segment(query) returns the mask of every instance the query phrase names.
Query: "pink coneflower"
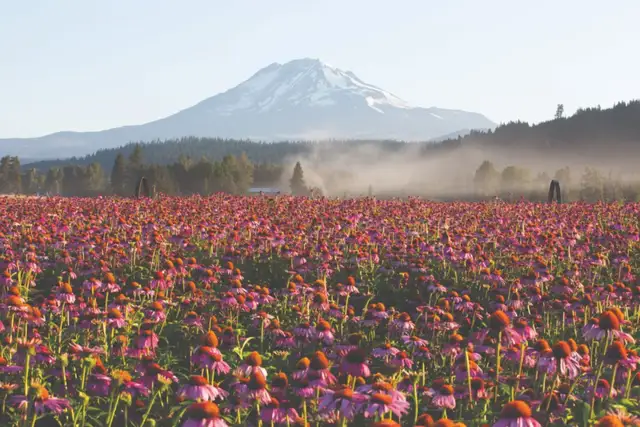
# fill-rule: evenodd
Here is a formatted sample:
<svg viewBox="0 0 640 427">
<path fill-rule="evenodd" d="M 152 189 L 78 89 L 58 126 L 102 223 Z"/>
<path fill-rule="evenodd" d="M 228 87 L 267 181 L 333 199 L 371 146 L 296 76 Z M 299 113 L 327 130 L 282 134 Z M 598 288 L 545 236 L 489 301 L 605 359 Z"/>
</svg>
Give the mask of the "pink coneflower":
<svg viewBox="0 0 640 427">
<path fill-rule="evenodd" d="M 266 305 L 271 304 L 276 301 L 275 296 L 274 298 L 271 294 L 270 296 L 270 289 L 264 286 L 259 286 L 261 287 L 256 286 L 255 289 L 256 290 L 258 294 L 257 301 L 259 304 Z"/>
<path fill-rule="evenodd" d="M 220 303 L 223 308 L 235 308 L 239 306 L 239 302 L 238 301 L 237 296 L 230 292 L 228 292 L 224 294 L 224 296 L 220 299 Z"/>
<path fill-rule="evenodd" d="M 611 384 L 605 379 L 599 379 L 594 391 L 593 387 L 590 388 L 596 398 L 601 399 L 609 397 L 616 397 L 618 394 L 617 390 L 611 386 Z"/>
<path fill-rule="evenodd" d="M 275 317 L 271 315 L 264 311 L 261 311 L 252 316 L 252 318 L 254 327 L 259 328 L 263 327 L 263 328 L 267 329 L 274 318 Z"/>
<path fill-rule="evenodd" d="M 411 319 L 411 317 L 408 313 L 404 312 L 391 322 L 389 327 L 391 331 L 397 333 L 401 335 L 410 335 L 415 327 L 415 325 Z"/>
<path fill-rule="evenodd" d="M 310 373 L 316 373 L 322 380 L 325 386 L 334 384 L 336 380 L 335 376 L 330 372 L 330 367 L 329 362 L 325 354 L 320 351 L 315 352 L 310 361 Z"/>
<path fill-rule="evenodd" d="M 122 328 L 126 326 L 126 322 L 121 312 L 116 308 L 110 308 L 107 314 L 107 323 L 109 327 L 114 328 Z"/>
<path fill-rule="evenodd" d="M 220 417 L 220 411 L 217 405 L 214 403 L 206 401 L 207 402 L 201 402 L 195 403 L 188 407 L 186 414 L 188 419 L 182 424 L 182 427 L 228 427 L 227 423 Z"/>
<path fill-rule="evenodd" d="M 8 365 L 8 362 L 4 357 L 0 356 L 0 373 L 7 374 L 12 374 L 20 372 L 23 370 L 23 366 L 12 365 Z"/>
<path fill-rule="evenodd" d="M 245 358 L 243 362 L 237 369 L 238 373 L 242 375 L 247 377 L 256 372 L 260 372 L 265 379 L 267 377 L 267 373 L 266 369 L 262 367 L 262 358 L 258 352 L 254 351 L 249 354 Z"/>
<path fill-rule="evenodd" d="M 418 359 L 416 360 L 423 359 L 430 360 L 434 357 L 433 356 L 430 350 L 427 346 L 422 346 L 415 350 L 414 354 L 414 358 Z"/>
<path fill-rule="evenodd" d="M 306 378 L 295 381 L 292 387 L 294 394 L 304 399 L 308 399 L 312 397 L 316 394 L 316 389 L 308 382 L 310 381 Z M 327 391 L 323 389 L 320 389 L 320 391 Z"/>
<path fill-rule="evenodd" d="M 296 410 L 291 407 L 282 407 L 280 401 L 273 397 L 270 402 L 260 410 L 260 419 L 265 423 L 270 423 L 271 425 L 282 424 L 290 425 L 296 422 L 299 416 Z"/>
<path fill-rule="evenodd" d="M 492 396 L 485 388 L 485 383 L 484 379 L 475 377 L 471 379 L 471 390 L 473 395 L 473 399 L 476 400 L 488 399 Z M 468 391 L 465 386 L 465 391 L 469 392 Z"/>
<path fill-rule="evenodd" d="M 346 343 L 334 346 L 335 355 L 341 358 L 345 356 L 350 351 L 359 347 L 359 345 L 362 339 L 362 335 L 358 333 L 353 333 L 355 334 L 350 334 L 348 338 Z"/>
<path fill-rule="evenodd" d="M 605 338 L 609 339 L 611 337 L 622 341 L 626 343 L 634 343 L 635 341 L 632 336 L 620 330 L 620 323 L 624 320 L 621 313 L 612 310 L 608 310 L 601 314 L 597 321 L 594 319 L 587 325 L 583 329 L 583 335 L 586 340 L 601 340 Z"/>
<path fill-rule="evenodd" d="M 111 373 L 111 378 L 115 381 L 122 390 L 131 394 L 133 398 L 137 397 L 138 395 L 147 396 L 149 395 L 150 391 L 145 385 L 138 381 L 133 381 L 131 375 L 126 371 L 120 370 L 116 370 Z"/>
<path fill-rule="evenodd" d="M 370 399 L 365 408 L 364 415 L 368 418 L 376 416 L 381 417 L 386 413 L 391 412 L 396 416 L 400 418 L 403 415 L 408 411 L 410 405 L 406 400 L 397 398 L 388 394 L 379 393 L 375 393 L 371 395 Z"/>
<path fill-rule="evenodd" d="M 145 318 L 152 322 L 156 323 L 160 323 L 166 320 L 166 315 L 164 311 L 164 307 L 161 301 L 154 301 L 149 308 L 144 311 Z"/>
<path fill-rule="evenodd" d="M 41 342 L 41 340 L 37 338 L 32 338 L 28 340 L 22 339 L 17 339 L 17 350 L 12 359 L 13 362 L 22 365 L 26 362 L 27 353 L 32 354 L 37 354 L 38 348 Z M 32 357 L 30 364 L 35 364 L 35 359 L 34 361 Z"/>
<path fill-rule="evenodd" d="M 538 335 L 534 328 L 528 325 L 527 320 L 523 318 L 518 318 L 514 325 L 514 330 L 523 337 L 526 341 L 532 341 L 536 339 Z"/>
<path fill-rule="evenodd" d="M 464 338 L 459 334 L 455 333 L 449 336 L 448 342 L 443 345 L 442 354 L 449 356 L 458 357 L 458 355 L 463 354 L 462 343 L 464 342 Z"/>
<path fill-rule="evenodd" d="M 311 338 L 315 335 L 315 331 L 309 322 L 302 322 L 297 326 L 293 329 L 293 333 L 296 338 L 301 339 L 306 342 L 310 341 Z"/>
<path fill-rule="evenodd" d="M 322 292 L 316 292 L 312 298 L 310 308 L 316 310 L 324 312 L 329 310 L 330 306 L 328 302 L 326 294 Z"/>
<path fill-rule="evenodd" d="M 250 376 L 249 380 L 243 393 L 244 398 L 251 402 L 257 401 L 261 404 L 268 404 L 271 400 L 271 396 L 266 388 L 267 383 L 265 378 L 261 371 L 254 371 Z"/>
<path fill-rule="evenodd" d="M 389 362 L 388 364 L 393 367 L 397 369 L 406 369 L 410 370 L 413 366 L 413 361 L 409 357 L 405 351 L 401 351 L 394 356 Z"/>
<path fill-rule="evenodd" d="M 351 388 L 345 387 L 335 391 L 331 390 L 326 390 L 326 392 L 319 402 L 318 412 L 323 419 L 332 419 L 339 415 L 350 421 L 354 419 L 356 415 L 360 412 L 368 398 L 360 393 L 354 392 Z"/>
<path fill-rule="evenodd" d="M 394 388 L 393 385 L 387 382 L 380 379 L 381 380 L 377 380 L 371 384 L 364 384 L 357 387 L 356 391 L 370 396 L 376 393 L 385 394 L 390 396 L 396 399 L 402 400 L 406 400 L 403 394 L 399 391 Z"/>
<path fill-rule="evenodd" d="M 310 367 L 310 359 L 305 357 L 303 357 L 298 361 L 296 365 L 296 369 L 293 373 L 292 375 L 293 379 L 298 380 L 305 378 L 308 375 Z"/>
<path fill-rule="evenodd" d="M 159 375 L 163 377 L 167 380 L 171 382 L 178 382 L 178 379 L 172 372 L 162 368 L 158 363 L 147 363 L 144 367 L 144 373 L 140 379 L 143 384 L 150 388 L 157 384 L 159 380 Z"/>
<path fill-rule="evenodd" d="M 315 333 L 315 339 L 319 341 L 325 345 L 329 346 L 333 344 L 335 338 L 330 324 L 326 320 L 321 320 L 316 324 Z"/>
<path fill-rule="evenodd" d="M 140 327 L 139 333 L 134 342 L 137 349 L 141 349 L 155 351 L 158 345 L 159 341 L 158 337 L 153 330 L 154 324 L 147 321 L 144 321 Z"/>
<path fill-rule="evenodd" d="M 570 345 L 565 341 L 560 341 L 553 345 L 552 350 L 541 356 L 538 362 L 539 367 L 549 374 L 554 374 L 557 370 L 562 375 L 566 375 L 571 379 L 576 378 L 580 373 L 580 362 L 581 358 L 578 353 L 572 352 Z"/>
<path fill-rule="evenodd" d="M 76 297 L 70 284 L 68 283 L 61 283 L 58 290 L 56 294 L 58 300 L 67 304 L 72 304 L 76 301 Z"/>
<path fill-rule="evenodd" d="M 440 321 L 435 324 L 435 326 L 438 330 L 449 331 L 456 330 L 460 328 L 460 324 L 454 321 L 454 316 L 450 313 L 446 312 L 441 315 Z"/>
<path fill-rule="evenodd" d="M 227 374 L 231 368 L 222 358 L 220 351 L 215 348 L 207 346 L 200 346 L 193 352 L 191 359 L 192 363 L 201 369 L 209 369 L 213 371 L 218 375 L 223 374 Z"/>
<path fill-rule="evenodd" d="M 505 404 L 501 412 L 500 418 L 492 427 L 541 427 L 541 424 L 532 417 L 531 409 L 525 401 L 515 400 Z"/>
<path fill-rule="evenodd" d="M 96 396 L 105 397 L 109 395 L 109 391 L 112 380 L 112 378 L 108 376 L 104 373 L 92 373 L 89 377 L 87 381 L 86 389 L 88 394 L 92 396 Z"/>
<path fill-rule="evenodd" d="M 453 409 L 456 407 L 456 400 L 454 394 L 455 390 L 451 385 L 447 384 L 443 384 L 436 389 L 432 389 L 432 404 L 438 408 Z"/>
<path fill-rule="evenodd" d="M 410 350 L 414 350 L 423 346 L 429 345 L 427 341 L 415 335 L 407 336 L 409 335 L 403 335 L 401 339 L 406 347 L 407 346 Z"/>
<path fill-rule="evenodd" d="M 374 348 L 371 353 L 374 358 L 378 358 L 387 361 L 391 360 L 394 356 L 400 352 L 400 350 L 394 347 L 388 342 L 383 344 L 378 347 Z"/>
<path fill-rule="evenodd" d="M 201 318 L 200 317 L 196 312 L 192 311 L 189 311 L 185 316 L 183 323 L 188 326 L 193 327 L 200 331 L 204 329 Z"/>
<path fill-rule="evenodd" d="M 524 340 L 522 336 L 511 327 L 511 320 L 507 314 L 500 310 L 497 310 L 488 317 L 488 328 L 483 331 L 479 334 L 478 339 L 482 342 L 488 335 L 496 337 L 501 333 L 502 340 L 502 344 L 508 347 L 515 345 L 520 345 Z"/>
<path fill-rule="evenodd" d="M 282 399 L 286 394 L 288 387 L 288 379 L 286 374 L 282 372 L 279 372 L 272 377 L 270 390 L 272 395 L 278 398 Z"/>
<path fill-rule="evenodd" d="M 233 280 L 231 283 L 231 287 L 229 291 L 230 292 L 234 295 L 245 295 L 247 294 L 247 290 L 243 287 L 242 282 L 239 280 Z"/>
<path fill-rule="evenodd" d="M 127 354 L 128 348 L 128 338 L 124 335 L 119 335 L 115 337 L 113 342 L 111 352 L 113 356 L 118 356 L 122 357 L 122 356 Z"/>
<path fill-rule="evenodd" d="M 59 414 L 70 408 L 70 405 L 67 399 L 56 398 L 49 395 L 48 391 L 43 386 L 38 386 L 36 390 L 36 397 L 33 403 L 34 410 L 37 415 L 48 414 Z M 26 410 L 28 405 L 28 400 L 26 396 L 20 395 L 15 395 L 10 398 L 10 401 L 18 406 L 22 410 Z"/>
<path fill-rule="evenodd" d="M 340 370 L 344 373 L 352 376 L 365 378 L 370 376 L 370 370 L 366 362 L 367 356 L 363 349 L 358 348 L 350 351 L 344 358 L 340 366 Z"/>
<path fill-rule="evenodd" d="M 457 364 L 454 370 L 456 381 L 462 382 L 467 380 L 467 369 L 466 362 L 462 362 Z M 468 368 L 471 378 L 478 377 L 482 377 L 484 374 L 482 369 L 473 361 L 469 359 L 469 364 Z"/>
<path fill-rule="evenodd" d="M 359 292 L 358 288 L 357 288 L 355 279 L 352 275 L 347 278 L 347 283 L 343 286 L 343 291 L 348 294 L 358 294 Z"/>
<path fill-rule="evenodd" d="M 78 360 L 89 356 L 106 354 L 102 348 L 98 347 L 87 347 L 79 345 L 75 343 L 70 343 L 69 354 L 73 360 Z"/>
<path fill-rule="evenodd" d="M 188 384 L 183 385 L 177 392 L 177 396 L 184 399 L 208 401 L 224 400 L 228 396 L 228 392 L 216 386 L 208 384 L 207 380 L 201 376 L 194 375 L 190 377 Z"/>
</svg>

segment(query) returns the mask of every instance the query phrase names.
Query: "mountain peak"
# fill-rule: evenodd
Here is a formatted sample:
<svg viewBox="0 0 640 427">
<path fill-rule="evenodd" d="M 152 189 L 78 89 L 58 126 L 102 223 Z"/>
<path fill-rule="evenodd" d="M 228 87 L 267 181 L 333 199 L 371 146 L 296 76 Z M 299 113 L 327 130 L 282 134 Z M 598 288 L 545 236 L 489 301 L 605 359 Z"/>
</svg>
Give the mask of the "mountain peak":
<svg viewBox="0 0 640 427">
<path fill-rule="evenodd" d="M 221 114 L 228 115 L 241 111 L 249 111 L 257 113 L 264 113 L 304 107 L 309 108 L 320 108 L 337 105 L 357 107 L 368 107 L 380 114 L 384 114 L 386 108 L 407 109 L 412 108 L 407 102 L 394 95 L 375 86 L 364 82 L 352 72 L 339 69 L 314 58 L 302 58 L 283 63 L 274 63 L 260 70 L 247 80 L 224 94 L 225 102 L 206 106 Z"/>
<path fill-rule="evenodd" d="M 132 141 L 179 138 L 188 136 L 255 139 L 268 141 L 277 140 L 360 139 L 397 139 L 409 141 L 425 140 L 465 129 L 490 129 L 496 125 L 480 114 L 447 109 L 414 107 L 395 95 L 360 79 L 355 73 L 332 66 L 316 58 L 300 58 L 284 63 L 273 63 L 261 69 L 239 85 L 170 116 L 153 122 L 96 132 L 60 133 L 29 140 L 0 140 L 0 149 L 6 153 L 45 158 L 51 156 L 88 154 L 98 149 L 113 147 Z"/>
</svg>

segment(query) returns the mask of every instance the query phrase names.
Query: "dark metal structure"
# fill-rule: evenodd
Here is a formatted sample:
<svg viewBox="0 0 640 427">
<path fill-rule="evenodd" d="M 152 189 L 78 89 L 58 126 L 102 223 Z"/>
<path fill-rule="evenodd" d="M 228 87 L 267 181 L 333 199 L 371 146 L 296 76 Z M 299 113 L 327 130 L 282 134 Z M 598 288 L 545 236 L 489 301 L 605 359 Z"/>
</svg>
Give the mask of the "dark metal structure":
<svg viewBox="0 0 640 427">
<path fill-rule="evenodd" d="M 145 176 L 141 177 L 138 183 L 136 191 L 136 196 L 137 198 L 144 197 L 151 197 L 151 196 L 149 185 L 147 180 Z"/>
<path fill-rule="evenodd" d="M 561 203 L 561 191 L 559 182 L 556 180 L 552 180 L 550 184 L 548 195 L 548 202 L 551 203 L 554 201 L 554 197 L 557 203 Z"/>
</svg>

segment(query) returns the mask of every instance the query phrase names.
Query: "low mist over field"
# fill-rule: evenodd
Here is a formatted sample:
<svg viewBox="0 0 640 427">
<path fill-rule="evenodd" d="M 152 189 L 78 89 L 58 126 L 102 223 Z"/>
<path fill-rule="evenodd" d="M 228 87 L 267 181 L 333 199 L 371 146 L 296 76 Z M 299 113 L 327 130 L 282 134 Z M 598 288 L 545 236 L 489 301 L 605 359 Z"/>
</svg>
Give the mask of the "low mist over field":
<svg viewBox="0 0 640 427">
<path fill-rule="evenodd" d="M 640 181 L 640 172 L 633 156 L 613 153 L 603 154 L 590 153 L 552 152 L 548 156 L 544 151 L 521 148 L 508 149 L 475 145 L 468 143 L 451 151 L 433 152 L 426 155 L 420 146 L 408 144 L 398 151 L 389 151 L 377 144 L 368 144 L 353 146 L 342 145 L 339 151 L 320 145 L 309 153 L 287 157 L 286 166 L 279 184 L 286 189 L 294 163 L 300 162 L 304 170 L 306 183 L 321 190 L 324 194 L 333 196 L 374 194 L 379 195 L 418 195 L 448 198 L 499 195 L 523 196 L 528 197 L 533 193 L 545 198 L 551 179 L 559 179 L 563 190 L 577 192 L 590 183 L 584 181 L 595 180 L 594 185 L 604 185 L 609 181 L 621 187 L 635 185 Z M 494 172 L 483 179 L 478 169 L 487 161 L 493 165 Z"/>
</svg>

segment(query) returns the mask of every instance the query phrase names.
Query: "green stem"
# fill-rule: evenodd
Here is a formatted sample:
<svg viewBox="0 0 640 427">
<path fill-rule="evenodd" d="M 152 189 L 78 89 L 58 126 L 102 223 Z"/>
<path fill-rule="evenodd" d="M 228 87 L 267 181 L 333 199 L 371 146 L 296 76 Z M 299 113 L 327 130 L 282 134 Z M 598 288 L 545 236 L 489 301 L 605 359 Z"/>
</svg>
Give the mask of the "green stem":
<svg viewBox="0 0 640 427">
<path fill-rule="evenodd" d="M 499 332 L 497 341 L 496 346 L 496 358 L 495 387 L 495 397 L 496 402 L 498 400 L 499 388 L 499 381 L 501 362 L 501 344 L 502 332 Z"/>
<path fill-rule="evenodd" d="M 108 420 L 107 427 L 111 427 L 112 424 L 116 414 L 117 407 L 119 403 L 120 399 L 120 394 L 118 394 L 115 403 L 111 412 L 109 415 Z"/>
<path fill-rule="evenodd" d="M 29 383 L 29 376 L 30 364 L 31 354 L 28 352 L 31 350 L 26 350 L 28 351 L 26 355 L 24 370 L 24 394 L 28 399 Z"/>
<path fill-rule="evenodd" d="M 147 419 L 150 413 L 155 401 L 157 397 L 160 393 L 160 389 L 158 391 L 154 393 L 147 409 L 143 417 L 140 427 L 144 427 Z"/>
<path fill-rule="evenodd" d="M 616 363 L 613 368 L 611 378 L 609 393 L 609 398 L 611 399 L 613 394 L 616 377 L 617 370 L 618 364 Z"/>
</svg>

